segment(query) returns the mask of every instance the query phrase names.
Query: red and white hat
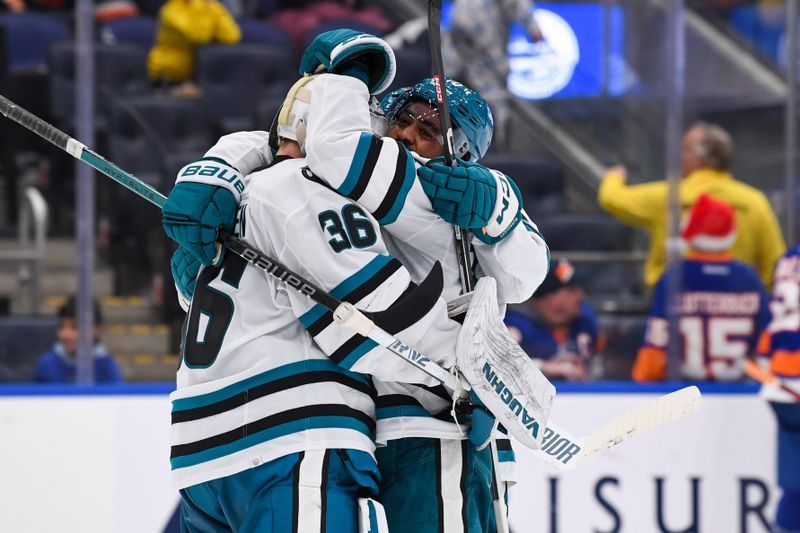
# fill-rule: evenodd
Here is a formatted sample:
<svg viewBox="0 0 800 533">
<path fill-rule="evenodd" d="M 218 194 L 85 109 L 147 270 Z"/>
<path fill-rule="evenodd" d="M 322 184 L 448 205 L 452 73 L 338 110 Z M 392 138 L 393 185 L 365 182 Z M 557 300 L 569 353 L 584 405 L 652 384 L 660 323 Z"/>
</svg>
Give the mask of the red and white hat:
<svg viewBox="0 0 800 533">
<path fill-rule="evenodd" d="M 691 210 L 682 230 L 681 236 L 688 246 L 699 251 L 719 252 L 728 250 L 736 239 L 736 215 L 732 207 L 724 201 L 713 198 L 708 193 L 703 193 L 696 201 Z"/>
</svg>

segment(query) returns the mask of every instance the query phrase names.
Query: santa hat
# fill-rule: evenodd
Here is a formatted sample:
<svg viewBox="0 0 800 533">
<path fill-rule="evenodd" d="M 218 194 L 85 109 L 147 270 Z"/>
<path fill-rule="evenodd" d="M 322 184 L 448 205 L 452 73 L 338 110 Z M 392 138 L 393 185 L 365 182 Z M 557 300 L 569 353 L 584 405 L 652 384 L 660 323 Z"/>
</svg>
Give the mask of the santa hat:
<svg viewBox="0 0 800 533">
<path fill-rule="evenodd" d="M 688 246 L 699 251 L 718 252 L 729 250 L 736 237 L 736 221 L 734 209 L 727 203 L 712 197 L 704 192 L 696 201 L 689 214 L 688 219 L 683 227 L 681 236 Z"/>
</svg>

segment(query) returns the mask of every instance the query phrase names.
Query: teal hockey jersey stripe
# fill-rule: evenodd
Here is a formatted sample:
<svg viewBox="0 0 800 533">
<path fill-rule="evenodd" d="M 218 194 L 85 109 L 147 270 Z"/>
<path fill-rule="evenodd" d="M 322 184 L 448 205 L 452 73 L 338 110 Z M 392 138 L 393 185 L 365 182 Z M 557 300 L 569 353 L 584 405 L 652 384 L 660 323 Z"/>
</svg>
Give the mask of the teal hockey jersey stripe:
<svg viewBox="0 0 800 533">
<path fill-rule="evenodd" d="M 391 256 L 378 255 L 360 270 L 342 282 L 329 292 L 338 299 L 344 299 L 352 292 L 370 279 L 386 265 L 394 260 Z M 323 316 L 329 311 L 322 304 L 317 304 L 300 317 L 301 324 L 307 329 L 315 322 Z"/>
<path fill-rule="evenodd" d="M 357 200 L 362 194 L 371 175 L 380 152 L 381 145 L 381 141 L 376 137 L 370 133 L 363 132 L 360 137 L 353 160 L 346 177 L 343 183 L 337 190 L 340 194 Z"/>
<path fill-rule="evenodd" d="M 382 226 L 396 221 L 404 205 L 409 192 L 416 178 L 416 170 L 413 159 L 410 155 L 408 151 L 402 143 L 397 142 L 398 148 L 398 157 L 396 169 L 392 182 L 386 194 L 379 207 L 372 214 Z"/>
<path fill-rule="evenodd" d="M 224 401 L 255 387 L 287 377 L 306 372 L 323 371 L 330 371 L 340 373 L 365 385 L 369 385 L 369 380 L 364 375 L 349 372 L 328 360 L 322 359 L 300 361 L 279 367 L 243 380 L 213 392 L 187 398 L 172 400 L 172 412 L 177 412 L 204 407 L 213 404 Z"/>
<path fill-rule="evenodd" d="M 283 418 L 290 416 L 294 419 L 277 424 L 272 424 L 270 419 L 277 417 L 268 417 L 224 434 L 215 436 L 195 443 L 173 446 L 170 461 L 172 469 L 184 468 L 223 457 L 262 443 L 287 435 L 311 429 L 351 429 L 362 433 L 372 439 L 374 438 L 374 422 L 363 413 L 341 406 L 332 405 L 326 406 L 316 406 L 306 407 L 277 415 Z M 322 413 L 316 416 L 309 414 L 315 411 Z M 257 430 L 259 426 L 268 426 L 261 430 Z M 256 431 L 249 429 L 254 427 Z"/>
</svg>

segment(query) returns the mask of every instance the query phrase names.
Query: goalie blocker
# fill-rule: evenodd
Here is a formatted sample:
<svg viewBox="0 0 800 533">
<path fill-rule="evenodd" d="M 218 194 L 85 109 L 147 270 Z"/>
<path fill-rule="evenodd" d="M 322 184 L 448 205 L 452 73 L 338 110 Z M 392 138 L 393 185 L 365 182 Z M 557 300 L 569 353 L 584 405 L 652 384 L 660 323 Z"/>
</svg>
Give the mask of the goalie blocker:
<svg viewBox="0 0 800 533">
<path fill-rule="evenodd" d="M 555 388 L 510 335 L 502 319 L 497 299 L 496 281 L 491 277 L 482 277 L 477 282 L 468 311 L 458 338 L 456 353 L 458 369 L 473 391 L 510 434 L 527 447 L 537 450 L 541 447 L 549 414 L 555 394 Z"/>
</svg>

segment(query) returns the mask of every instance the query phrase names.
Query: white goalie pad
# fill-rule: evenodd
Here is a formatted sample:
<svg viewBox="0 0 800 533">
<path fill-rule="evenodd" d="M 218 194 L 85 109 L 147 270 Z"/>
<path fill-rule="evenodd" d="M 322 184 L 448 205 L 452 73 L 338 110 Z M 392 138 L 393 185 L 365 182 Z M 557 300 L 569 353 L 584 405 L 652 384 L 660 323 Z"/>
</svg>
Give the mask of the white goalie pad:
<svg viewBox="0 0 800 533">
<path fill-rule="evenodd" d="M 555 394 L 555 388 L 510 335 L 502 320 L 497 300 L 496 281 L 491 277 L 482 277 L 478 281 L 464 322 L 458 337 L 456 355 L 458 368 L 479 398 L 509 433 L 527 447 L 538 450 L 541 446 L 550 410 Z"/>
</svg>

